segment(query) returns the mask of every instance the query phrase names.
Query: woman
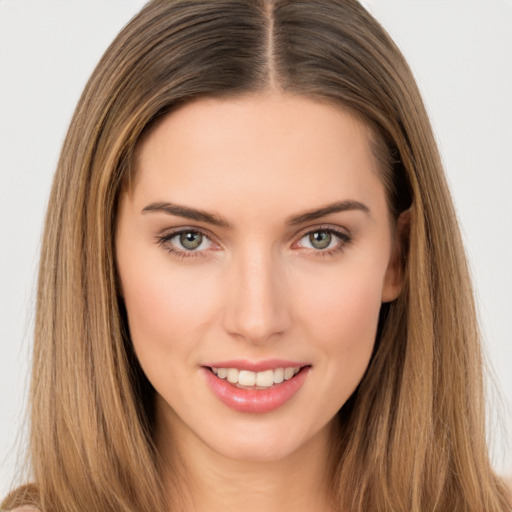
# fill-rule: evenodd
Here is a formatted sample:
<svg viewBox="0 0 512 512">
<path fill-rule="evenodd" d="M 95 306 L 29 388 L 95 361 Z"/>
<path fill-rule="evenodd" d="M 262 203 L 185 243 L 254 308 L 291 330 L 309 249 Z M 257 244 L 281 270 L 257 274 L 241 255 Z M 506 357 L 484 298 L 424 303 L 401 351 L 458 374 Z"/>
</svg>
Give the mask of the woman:
<svg viewBox="0 0 512 512">
<path fill-rule="evenodd" d="M 274 509 L 357 511 L 378 510 L 510 510 L 504 486 L 491 470 L 485 441 L 480 352 L 470 285 L 453 209 L 425 111 L 406 62 L 383 30 L 356 1 L 260 2 L 238 0 L 217 2 L 151 1 L 118 36 L 95 70 L 80 101 L 65 142 L 50 199 L 40 268 L 31 405 L 31 454 L 35 484 L 15 491 L 3 503 L 5 510 L 31 504 L 44 511 Z"/>
</svg>

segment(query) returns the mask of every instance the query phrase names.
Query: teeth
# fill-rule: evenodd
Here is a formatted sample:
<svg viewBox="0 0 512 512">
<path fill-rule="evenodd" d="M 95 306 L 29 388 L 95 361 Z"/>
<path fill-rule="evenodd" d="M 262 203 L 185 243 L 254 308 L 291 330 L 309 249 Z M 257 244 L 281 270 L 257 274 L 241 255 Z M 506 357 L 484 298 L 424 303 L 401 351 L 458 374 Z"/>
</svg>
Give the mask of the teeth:
<svg viewBox="0 0 512 512">
<path fill-rule="evenodd" d="M 272 370 L 266 370 L 268 371 L 258 372 L 255 374 L 256 378 L 256 385 L 259 387 L 267 387 L 272 386 L 274 382 L 273 377 L 274 379 L 274 371 Z"/>
<path fill-rule="evenodd" d="M 284 368 L 278 368 L 273 371 L 273 382 L 277 384 L 283 382 L 284 378 Z"/>
<path fill-rule="evenodd" d="M 243 386 L 253 386 L 256 382 L 256 373 L 249 371 L 245 370 L 241 370 L 239 374 L 238 381 L 239 384 Z"/>
<path fill-rule="evenodd" d="M 233 368 L 229 368 L 228 370 L 227 368 L 227 378 L 228 382 L 233 383 L 233 384 L 238 383 L 239 372 L 238 369 Z"/>
<path fill-rule="evenodd" d="M 235 368 L 212 368 L 213 373 L 221 379 L 226 380 L 231 383 L 243 387 L 249 387 L 266 388 L 290 379 L 299 372 L 300 368 L 298 367 L 288 367 L 286 368 L 280 368 L 258 372 L 254 372 L 246 370 L 239 370 Z"/>
<path fill-rule="evenodd" d="M 289 380 L 294 374 L 294 368 L 286 368 L 284 371 L 284 378 L 285 380 Z"/>
</svg>

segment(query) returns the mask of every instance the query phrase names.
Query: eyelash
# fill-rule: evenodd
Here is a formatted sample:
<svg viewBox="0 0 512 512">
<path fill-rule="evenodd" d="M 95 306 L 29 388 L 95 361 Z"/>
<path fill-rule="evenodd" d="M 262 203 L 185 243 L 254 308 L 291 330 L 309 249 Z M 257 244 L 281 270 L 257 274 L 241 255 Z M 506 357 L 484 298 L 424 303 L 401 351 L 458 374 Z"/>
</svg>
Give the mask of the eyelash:
<svg viewBox="0 0 512 512">
<path fill-rule="evenodd" d="M 315 257 L 327 257 L 334 256 L 343 252 L 348 244 L 352 243 L 352 236 L 346 232 L 327 226 L 319 226 L 302 233 L 299 238 L 298 241 L 314 233 L 321 232 L 329 233 L 338 239 L 338 243 L 333 247 L 329 249 L 311 249 Z"/>
<path fill-rule="evenodd" d="M 181 260 L 182 259 L 197 257 L 205 257 L 205 250 L 200 251 L 194 250 L 178 249 L 168 243 L 174 238 L 184 233 L 196 233 L 211 241 L 211 237 L 202 230 L 195 228 L 182 228 L 156 237 L 156 243 L 162 247 L 175 257 Z"/>
<path fill-rule="evenodd" d="M 197 257 L 206 257 L 206 250 L 184 250 L 177 249 L 168 243 L 174 238 L 184 233 L 195 233 L 204 237 L 213 243 L 210 236 L 205 232 L 200 229 L 194 228 L 183 228 L 156 237 L 156 243 L 161 246 L 176 258 L 183 259 Z M 324 232 L 333 235 L 340 241 L 334 248 L 322 250 L 320 249 L 311 249 L 314 255 L 320 257 L 327 257 L 336 255 L 344 251 L 346 246 L 352 242 L 352 237 L 345 232 L 329 227 L 320 226 L 314 229 L 311 229 L 301 234 L 298 240 L 294 245 L 307 236 L 317 232 Z"/>
</svg>

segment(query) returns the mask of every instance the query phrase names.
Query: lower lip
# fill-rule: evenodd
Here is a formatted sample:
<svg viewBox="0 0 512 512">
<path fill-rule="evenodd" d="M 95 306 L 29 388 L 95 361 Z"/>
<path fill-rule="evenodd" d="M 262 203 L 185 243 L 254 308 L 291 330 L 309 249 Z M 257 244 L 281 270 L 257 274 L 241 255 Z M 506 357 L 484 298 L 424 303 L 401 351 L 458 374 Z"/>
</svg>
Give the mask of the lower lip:
<svg viewBox="0 0 512 512">
<path fill-rule="evenodd" d="M 240 412 L 251 413 L 264 413 L 272 411 L 282 406 L 297 393 L 305 381 L 310 367 L 305 367 L 291 379 L 275 385 L 267 389 L 242 389 L 235 386 L 228 382 L 217 377 L 210 369 L 203 367 L 207 382 L 214 394 L 219 398 L 221 402 L 233 409 Z"/>
</svg>

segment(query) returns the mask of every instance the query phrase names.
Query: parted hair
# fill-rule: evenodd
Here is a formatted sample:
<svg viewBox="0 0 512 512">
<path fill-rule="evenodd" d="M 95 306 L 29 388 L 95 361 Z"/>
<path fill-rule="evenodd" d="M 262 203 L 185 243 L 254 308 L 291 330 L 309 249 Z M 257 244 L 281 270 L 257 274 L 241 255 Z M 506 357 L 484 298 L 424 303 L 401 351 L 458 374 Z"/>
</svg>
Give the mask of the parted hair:
<svg viewBox="0 0 512 512">
<path fill-rule="evenodd" d="M 133 162 L 138 141 L 163 116 L 184 103 L 202 97 L 234 97 L 273 89 L 333 103 L 351 111 L 370 127 L 393 222 L 402 211 L 409 210 L 410 224 L 403 251 L 404 288 L 398 299 L 382 306 L 374 353 L 360 385 L 339 413 L 339 432 L 333 450 L 331 496 L 336 509 L 353 512 L 426 511 L 509 512 L 504 485 L 491 469 L 486 442 L 481 348 L 471 286 L 453 206 L 426 111 L 408 65 L 388 34 L 356 0 L 153 0 L 129 22 L 106 51 L 87 84 L 71 121 L 54 178 L 44 230 L 39 273 L 30 404 L 30 465 L 34 482 L 11 493 L 2 504 L 7 509 L 31 503 L 45 512 L 151 512 L 176 509 L 173 494 L 163 491 L 154 441 L 153 391 L 134 356 L 117 276 L 114 246 L 118 198 L 135 173 Z"/>
</svg>

